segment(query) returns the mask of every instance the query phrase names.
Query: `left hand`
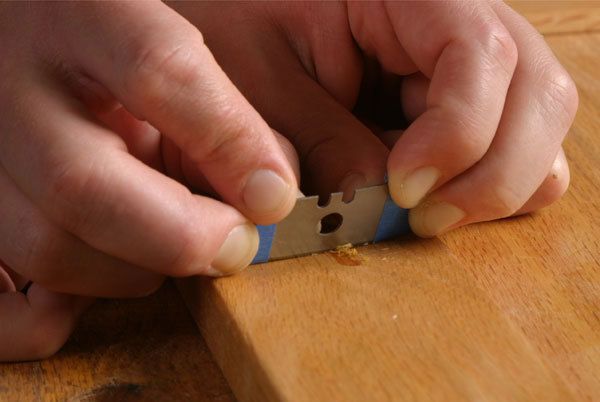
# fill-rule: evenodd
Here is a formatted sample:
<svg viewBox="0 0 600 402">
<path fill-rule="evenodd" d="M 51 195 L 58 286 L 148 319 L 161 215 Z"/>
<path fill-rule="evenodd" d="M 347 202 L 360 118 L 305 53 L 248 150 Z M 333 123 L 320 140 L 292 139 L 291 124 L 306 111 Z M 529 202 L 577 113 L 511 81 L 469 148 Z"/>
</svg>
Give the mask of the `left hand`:
<svg viewBox="0 0 600 402">
<path fill-rule="evenodd" d="M 348 199 L 355 188 L 381 183 L 387 170 L 391 195 L 399 206 L 411 208 L 410 223 L 415 234 L 431 237 L 465 224 L 496 219 L 541 208 L 559 199 L 569 184 L 569 169 L 560 145 L 573 120 L 578 103 L 576 87 L 539 34 L 525 19 L 501 2 L 445 3 L 400 2 L 380 3 L 363 2 L 339 3 L 227 3 L 175 3 L 170 5 L 203 31 L 206 42 L 225 71 L 271 126 L 287 137 L 295 145 L 303 165 L 303 185 L 310 192 L 325 193 L 344 190 Z M 408 120 L 408 127 L 401 131 L 403 114 Z"/>
</svg>

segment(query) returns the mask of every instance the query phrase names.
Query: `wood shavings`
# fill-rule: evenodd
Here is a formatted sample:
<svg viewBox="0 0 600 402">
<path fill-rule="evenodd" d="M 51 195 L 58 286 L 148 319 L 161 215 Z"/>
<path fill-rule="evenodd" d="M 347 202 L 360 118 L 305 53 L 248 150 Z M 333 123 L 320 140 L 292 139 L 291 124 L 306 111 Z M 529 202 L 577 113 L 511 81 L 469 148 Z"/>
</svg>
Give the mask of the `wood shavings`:
<svg viewBox="0 0 600 402">
<path fill-rule="evenodd" d="M 349 266 L 357 266 L 361 265 L 366 259 L 360 255 L 358 251 L 351 243 L 340 245 L 330 252 L 339 264 Z"/>
<path fill-rule="evenodd" d="M 351 257 L 358 256 L 358 252 L 356 248 L 350 243 L 346 243 L 346 244 L 335 247 L 337 248 L 332 252 L 336 253 L 349 257 Z"/>
</svg>

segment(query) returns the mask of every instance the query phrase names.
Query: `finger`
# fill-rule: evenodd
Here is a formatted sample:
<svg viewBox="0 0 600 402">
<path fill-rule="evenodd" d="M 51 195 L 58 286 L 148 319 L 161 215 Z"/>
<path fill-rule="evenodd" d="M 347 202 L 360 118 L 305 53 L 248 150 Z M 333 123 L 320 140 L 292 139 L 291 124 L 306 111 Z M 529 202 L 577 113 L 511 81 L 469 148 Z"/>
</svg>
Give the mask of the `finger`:
<svg viewBox="0 0 600 402">
<path fill-rule="evenodd" d="M 516 48 L 510 35 L 487 4 L 458 2 L 428 3 L 391 2 L 382 3 L 396 38 L 419 69 L 431 82 L 427 96 L 427 110 L 408 127 L 391 152 L 388 162 L 388 169 L 390 192 L 397 204 L 406 208 L 412 208 L 428 193 L 472 166 L 485 154 L 495 134 L 504 104 L 504 98 L 509 86 L 517 58 Z"/>
<path fill-rule="evenodd" d="M 297 182 L 300 183 L 300 166 L 299 157 L 292 143 L 284 136 L 275 130 L 272 130 L 276 136 L 278 143 L 287 159 L 294 173 Z"/>
<path fill-rule="evenodd" d="M 106 103 L 106 100 L 99 101 L 94 98 L 98 96 L 89 94 L 90 88 L 82 88 L 76 88 L 78 97 L 91 104 L 97 118 L 109 128 L 120 136 L 127 146 L 128 152 L 146 164 L 157 170 L 165 172 L 168 176 L 178 181 L 195 192 L 215 198 L 220 198 L 220 196 L 208 181 L 198 164 L 184 153 L 180 149 L 172 140 L 167 137 L 162 136 L 158 130 L 145 121 L 138 120 L 120 104 L 112 107 L 93 107 L 96 103 Z M 300 181 L 297 156 L 293 147 L 286 138 L 275 132 L 276 137 L 292 168 L 297 182 Z"/>
<path fill-rule="evenodd" d="M 219 53 L 221 63 L 226 71 L 231 71 L 232 78 L 241 90 L 248 95 L 252 103 L 271 125 L 290 140 L 298 153 L 302 170 L 302 187 L 307 193 L 324 195 L 339 191 L 344 191 L 344 200 L 352 199 L 355 189 L 365 186 L 383 183 L 385 173 L 385 163 L 388 151 L 377 137 L 307 74 L 285 42 L 277 42 L 272 36 L 271 48 L 278 58 L 268 58 L 268 63 L 254 48 L 242 47 L 233 54 Z M 244 74 L 236 74 L 236 67 L 242 59 L 247 66 Z M 256 86 L 256 82 L 261 82 L 260 88 Z"/>
<path fill-rule="evenodd" d="M 560 199 L 567 190 L 569 185 L 570 177 L 569 167 L 562 147 L 553 163 L 550 171 L 541 185 L 531 197 L 514 215 L 520 215 L 535 211 L 550 205 Z"/>
<path fill-rule="evenodd" d="M 162 276 L 137 267 L 93 249 L 79 239 L 48 222 L 37 208 L 21 193 L 0 168 L 0 210 L 4 218 L 0 227 L 0 253 L 6 265 L 25 277 L 53 291 L 79 295 L 101 297 L 136 297 L 148 295 L 156 290 L 163 282 Z"/>
<path fill-rule="evenodd" d="M 6 264 L 0 261 L 0 295 L 1 293 L 10 292 L 15 292 L 16 288 L 14 283 L 11 277 L 8 273 L 6 269 Z"/>
<path fill-rule="evenodd" d="M 569 76 L 560 65 L 540 35 L 520 16 L 507 7 L 498 3 L 497 8 L 498 14 L 515 39 L 519 52 L 519 62 L 506 101 L 505 109 L 495 139 L 485 157 L 467 172 L 433 193 L 418 207 L 412 210 L 409 219 L 414 232 L 422 236 L 433 236 L 455 227 L 473 222 L 490 220 L 511 215 L 520 209 L 541 185 L 550 170 L 564 138 L 573 120 L 578 104 L 576 87 Z"/>
<path fill-rule="evenodd" d="M 204 44 L 201 34 L 185 19 L 161 2 L 143 3 L 99 3 L 85 7 L 62 7 L 66 15 L 60 15 L 64 29 L 56 33 L 65 42 L 61 50 L 73 64 L 78 65 L 108 88 L 124 106 L 140 119 L 147 120 L 162 133 L 167 136 L 200 167 L 213 188 L 229 203 L 257 223 L 266 224 L 282 219 L 293 208 L 297 185 L 292 171 L 268 126 L 228 79 Z M 72 24 L 76 24 L 79 35 L 70 35 Z M 90 7 L 95 8 L 93 13 L 88 12 Z"/>
<path fill-rule="evenodd" d="M 411 122 L 415 120 L 425 112 L 427 108 L 426 100 L 430 82 L 426 77 L 419 73 L 415 73 L 403 78 L 401 89 L 401 99 L 402 109 L 407 120 Z M 379 138 L 389 149 L 393 149 L 396 143 L 405 130 L 394 129 L 383 131 L 377 134 Z"/>
<path fill-rule="evenodd" d="M 429 90 L 430 80 L 419 72 L 405 77 L 402 82 L 401 93 L 401 101 L 404 114 L 408 121 L 412 122 L 422 115 L 427 109 L 427 94 Z"/>
<path fill-rule="evenodd" d="M 398 75 L 409 75 L 417 72 L 418 68 L 410 57 L 402 44 L 398 40 L 392 24 L 389 23 L 389 16 L 386 9 L 380 4 L 375 4 L 371 2 L 355 1 L 350 1 L 348 4 L 348 15 L 350 26 L 354 39 L 358 42 L 362 52 L 371 57 L 376 59 L 384 69 Z"/>
<path fill-rule="evenodd" d="M 186 184 L 191 187 L 194 192 L 210 196 L 215 198 L 219 197 L 218 193 L 212 187 L 197 164 L 184 154 L 183 155 L 176 149 L 176 145 L 167 139 L 164 144 L 167 150 L 163 154 L 169 156 L 165 159 L 166 172 L 174 171 L 181 182 Z M 282 135 L 274 130 L 273 131 L 284 154 L 294 173 L 297 182 L 300 183 L 300 167 L 297 153 L 290 141 Z M 173 168 L 172 164 L 180 164 Z"/>
<path fill-rule="evenodd" d="M 122 139 L 103 127 L 92 122 L 81 106 L 41 77 L 33 76 L 31 80 L 35 88 L 24 94 L 2 97 L 13 101 L 0 105 L 7 118 L 0 119 L 0 161 L 15 183 L 53 223 L 75 235 L 93 248 L 134 265 L 172 276 L 213 273 L 215 269 L 224 274 L 237 271 L 248 264 L 256 252 L 258 237 L 255 228 L 235 209 L 217 201 L 192 195 L 186 188 L 145 165 L 127 152 Z"/>
<path fill-rule="evenodd" d="M 118 134 L 126 144 L 128 152 L 145 164 L 159 171 L 163 171 L 165 169 L 161 155 L 161 135 L 159 131 L 148 123 L 137 119 L 128 111 L 124 107 L 120 106 L 109 112 L 96 114 L 99 120 L 107 126 L 112 131 Z"/>
<path fill-rule="evenodd" d="M 280 82 L 266 88 L 271 99 L 285 99 L 288 93 L 295 93 L 294 98 L 284 103 L 276 102 L 263 108 L 264 103 L 256 102 L 257 108 L 261 109 L 271 124 L 287 135 L 297 150 L 302 161 L 304 186 L 310 193 L 327 194 L 338 191 L 343 191 L 345 200 L 353 199 L 354 189 L 382 183 L 385 175 L 385 167 L 388 151 L 383 143 L 367 128 L 347 110 L 330 97 L 317 83 L 302 72 L 281 72 L 281 80 L 287 83 Z"/>
<path fill-rule="evenodd" d="M 48 357 L 57 352 L 64 344 L 72 332 L 79 317 L 91 303 L 91 299 L 55 293 L 44 289 L 37 284 L 33 284 L 26 294 L 15 292 L 4 293 L 0 294 L 0 345 L 0 361 L 18 361 L 40 359 Z"/>
<path fill-rule="evenodd" d="M 137 119 L 115 99 L 113 95 L 103 86 L 86 75 L 63 67 L 58 69 L 58 74 L 63 82 L 74 96 L 79 99 L 94 116 L 122 138 L 127 146 L 128 152 L 155 169 L 162 171 L 163 167 L 160 150 L 161 142 L 161 136 L 158 130 L 145 121 Z"/>
<path fill-rule="evenodd" d="M 4 278 L 4 289 L 10 289 L 17 291 L 20 291 L 27 286 L 30 282 L 28 279 L 23 277 L 17 273 L 12 270 L 4 261 L 0 260 L 0 273 Z M 1 289 L 0 293 L 3 292 Z M 3 291 L 9 291 L 5 290 Z"/>
</svg>

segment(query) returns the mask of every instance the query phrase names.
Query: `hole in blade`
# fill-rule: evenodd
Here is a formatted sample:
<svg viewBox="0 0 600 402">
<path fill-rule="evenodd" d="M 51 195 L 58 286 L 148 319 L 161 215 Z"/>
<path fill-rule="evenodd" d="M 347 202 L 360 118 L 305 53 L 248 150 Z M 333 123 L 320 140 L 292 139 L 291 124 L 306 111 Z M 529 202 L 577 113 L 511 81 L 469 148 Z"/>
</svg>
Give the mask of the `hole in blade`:
<svg viewBox="0 0 600 402">
<path fill-rule="evenodd" d="M 337 213 L 332 213 L 325 216 L 318 222 L 317 229 L 318 233 L 323 235 L 332 233 L 338 230 L 341 226 L 343 222 L 343 218 L 341 214 Z"/>
</svg>

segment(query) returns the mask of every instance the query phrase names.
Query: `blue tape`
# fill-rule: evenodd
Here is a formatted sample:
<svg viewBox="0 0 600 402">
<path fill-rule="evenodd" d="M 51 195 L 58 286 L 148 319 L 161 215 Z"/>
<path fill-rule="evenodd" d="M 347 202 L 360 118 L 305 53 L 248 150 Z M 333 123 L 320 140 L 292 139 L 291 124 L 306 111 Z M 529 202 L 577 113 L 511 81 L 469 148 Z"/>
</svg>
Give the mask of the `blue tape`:
<svg viewBox="0 0 600 402">
<path fill-rule="evenodd" d="M 375 243 L 393 238 L 403 234 L 410 233 L 410 227 L 408 221 L 408 210 L 398 207 L 389 196 L 388 196 L 385 202 L 380 220 L 373 241 Z"/>
<path fill-rule="evenodd" d="M 258 251 L 255 257 L 252 262 L 252 264 L 263 263 L 269 260 L 270 253 L 275 233 L 276 228 L 275 224 L 266 226 L 262 225 L 256 225 L 259 233 L 259 246 Z"/>
</svg>

